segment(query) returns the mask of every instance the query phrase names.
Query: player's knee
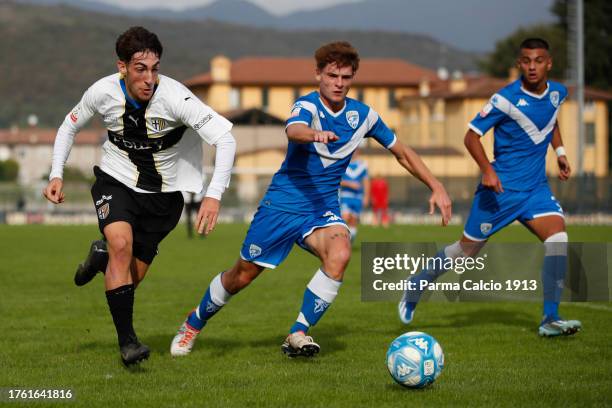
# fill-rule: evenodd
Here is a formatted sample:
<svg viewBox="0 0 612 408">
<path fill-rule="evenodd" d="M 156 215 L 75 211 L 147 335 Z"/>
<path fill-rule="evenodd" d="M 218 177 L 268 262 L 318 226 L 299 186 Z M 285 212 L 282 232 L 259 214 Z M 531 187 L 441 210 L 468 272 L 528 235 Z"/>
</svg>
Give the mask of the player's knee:
<svg viewBox="0 0 612 408">
<path fill-rule="evenodd" d="M 114 236 L 108 240 L 107 244 L 110 256 L 117 258 L 127 259 L 131 262 L 132 252 L 132 241 L 128 238 L 124 236 L 118 235 L 119 236 Z"/>
<path fill-rule="evenodd" d="M 546 238 L 544 242 L 545 250 L 545 256 L 563 256 L 567 255 L 568 234 L 564 231 L 553 234 Z"/>
</svg>

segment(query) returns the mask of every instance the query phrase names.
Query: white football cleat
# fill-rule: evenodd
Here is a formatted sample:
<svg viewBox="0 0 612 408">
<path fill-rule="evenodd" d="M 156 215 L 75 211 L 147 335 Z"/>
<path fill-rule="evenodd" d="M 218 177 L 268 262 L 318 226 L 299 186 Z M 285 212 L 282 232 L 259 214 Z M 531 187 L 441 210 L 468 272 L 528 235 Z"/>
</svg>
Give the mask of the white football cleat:
<svg viewBox="0 0 612 408">
<path fill-rule="evenodd" d="M 290 357 L 295 357 L 299 356 L 312 357 L 320 351 L 320 346 L 314 342 L 312 336 L 306 336 L 304 332 L 300 331 L 289 334 L 281 346 L 281 350 Z"/>
<path fill-rule="evenodd" d="M 187 320 L 185 320 L 179 329 L 177 333 L 173 339 L 171 344 L 170 353 L 173 356 L 186 356 L 191 352 L 193 347 L 195 343 L 196 338 L 200 331 L 194 328 L 187 323 Z"/>
</svg>

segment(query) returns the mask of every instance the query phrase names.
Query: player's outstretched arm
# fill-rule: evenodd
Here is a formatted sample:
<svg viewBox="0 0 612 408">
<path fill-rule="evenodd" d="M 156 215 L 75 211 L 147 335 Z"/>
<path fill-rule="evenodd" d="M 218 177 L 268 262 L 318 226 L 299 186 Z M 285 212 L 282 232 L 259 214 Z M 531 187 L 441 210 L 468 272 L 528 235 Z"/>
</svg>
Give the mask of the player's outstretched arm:
<svg viewBox="0 0 612 408">
<path fill-rule="evenodd" d="M 54 143 L 52 158 L 52 165 L 48 184 L 43 191 L 45 198 L 56 204 L 64 202 L 63 183 L 63 171 L 77 133 L 91 118 L 95 112 L 95 90 L 92 85 L 84 94 L 81 100 L 66 116 L 62 124 L 59 128 Z"/>
<path fill-rule="evenodd" d="M 451 218 L 452 214 L 452 203 L 443 185 L 431 172 L 414 150 L 397 140 L 395 144 L 389 149 L 394 155 L 400 164 L 413 175 L 429 187 L 432 192 L 431 196 L 429 200 L 430 208 L 429 214 L 434 214 L 436 205 L 440 209 L 442 216 L 442 224 L 447 225 Z"/>
<path fill-rule="evenodd" d="M 469 128 L 464 139 L 464 143 L 467 149 L 480 168 L 482 173 L 482 177 L 481 184 L 485 187 L 491 189 L 497 193 L 504 192 L 503 187 L 496 173 L 488 159 L 480 140 L 481 136 Z"/>
<path fill-rule="evenodd" d="M 563 181 L 568 180 L 571 174 L 571 168 L 569 162 L 567 158 L 558 124 L 556 122 L 553 132 L 553 137 L 551 141 L 551 144 L 557 156 L 557 161 L 559 168 L 559 179 Z"/>
<path fill-rule="evenodd" d="M 289 140 L 295 143 L 307 143 L 318 142 L 326 144 L 338 140 L 338 136 L 330 131 L 325 131 L 315 130 L 302 123 L 296 123 L 294 124 L 290 124 L 286 129 L 286 133 Z"/>
<path fill-rule="evenodd" d="M 229 185 L 235 155 L 236 145 L 235 139 L 229 131 L 214 142 L 216 148 L 215 165 L 211 181 L 206 191 L 205 197 L 200 206 L 196 219 L 196 228 L 199 234 L 203 233 L 207 235 L 212 232 L 217 222 L 222 194 Z"/>
</svg>

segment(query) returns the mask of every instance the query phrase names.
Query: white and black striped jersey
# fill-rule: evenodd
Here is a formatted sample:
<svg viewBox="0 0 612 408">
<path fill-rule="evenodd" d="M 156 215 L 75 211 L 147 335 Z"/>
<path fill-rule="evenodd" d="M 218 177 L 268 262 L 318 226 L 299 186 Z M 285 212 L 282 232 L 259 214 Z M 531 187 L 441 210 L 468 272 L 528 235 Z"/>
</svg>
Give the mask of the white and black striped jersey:
<svg viewBox="0 0 612 408">
<path fill-rule="evenodd" d="M 198 99 L 193 93 L 182 84 L 166 76 L 160 75 L 152 98 L 144 103 L 133 100 L 127 92 L 123 79 L 118 73 L 100 79 L 85 92 L 81 100 L 67 116 L 59 130 L 54 148 L 53 166 L 50 177 L 62 177 L 64 165 L 76 134 L 96 113 L 100 114 L 108 133 L 108 139 L 103 146 L 103 153 L 100 166 L 102 170 L 132 189 L 142 192 L 161 192 L 186 191 L 198 193 L 202 190 L 202 139 L 212 146 L 232 129 L 232 124 Z M 188 127 L 192 128 L 196 133 L 184 132 Z"/>
</svg>

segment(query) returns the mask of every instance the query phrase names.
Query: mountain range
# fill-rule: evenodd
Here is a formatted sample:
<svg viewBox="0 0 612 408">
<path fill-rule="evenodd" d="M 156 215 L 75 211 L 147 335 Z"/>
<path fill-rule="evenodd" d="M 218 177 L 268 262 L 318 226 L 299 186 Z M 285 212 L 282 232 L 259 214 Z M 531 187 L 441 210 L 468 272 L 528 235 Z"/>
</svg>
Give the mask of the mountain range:
<svg viewBox="0 0 612 408">
<path fill-rule="evenodd" d="M 423 34 L 458 48 L 480 52 L 492 51 L 496 41 L 505 37 L 521 26 L 553 21 L 554 17 L 550 11 L 553 0 L 514 0 L 510 1 L 494 0 L 367 0 L 335 5 L 315 10 L 302 10 L 279 16 L 246 0 L 217 0 L 207 5 L 176 10 L 157 8 L 135 9 L 127 6 L 121 7 L 108 4 L 100 0 L 20 0 L 26 2 L 42 4 L 64 4 L 92 11 L 131 17 L 146 17 L 164 20 L 182 20 L 201 21 L 208 19 L 256 27 L 298 30 L 340 29 L 345 30 L 380 30 Z"/>
</svg>

